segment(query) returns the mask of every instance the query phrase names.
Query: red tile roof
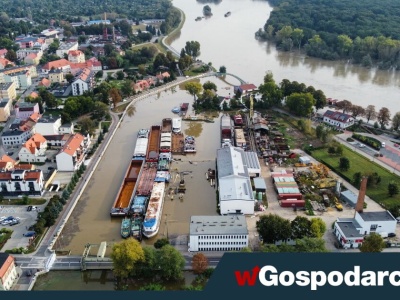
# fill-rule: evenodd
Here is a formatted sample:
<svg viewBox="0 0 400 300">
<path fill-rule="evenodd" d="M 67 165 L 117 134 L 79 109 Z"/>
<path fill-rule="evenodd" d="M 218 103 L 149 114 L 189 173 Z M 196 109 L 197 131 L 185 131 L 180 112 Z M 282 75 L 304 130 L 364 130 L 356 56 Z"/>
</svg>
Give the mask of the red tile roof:
<svg viewBox="0 0 400 300">
<path fill-rule="evenodd" d="M 46 79 L 48 78 L 43 78 L 38 85 L 41 86 L 50 87 L 51 83 L 50 80 Z"/>
<path fill-rule="evenodd" d="M 70 50 L 68 53 L 68 55 L 74 56 L 78 56 L 83 55 L 83 52 L 79 50 Z"/>
<path fill-rule="evenodd" d="M 11 157 L 7 155 L 3 155 L 0 159 L 0 162 L 10 162 L 14 164 L 15 164 L 16 161 L 11 158 Z"/>
<path fill-rule="evenodd" d="M 242 84 L 244 85 L 240 85 L 240 89 L 243 91 L 250 90 L 258 89 L 256 88 L 258 87 L 253 84 Z"/>
<path fill-rule="evenodd" d="M 69 64 L 71 63 L 67 60 L 65 59 L 62 59 L 58 60 L 46 63 L 46 64 L 41 68 L 46 70 L 50 70 L 54 67 L 56 69 L 71 65 Z"/>
<path fill-rule="evenodd" d="M 29 96 L 33 98 L 37 98 L 39 96 L 38 93 L 33 91 Z"/>
<path fill-rule="evenodd" d="M 61 152 L 59 153 L 64 152 L 70 155 L 71 156 L 73 156 L 78 148 L 79 148 L 85 137 L 80 134 L 76 134 L 72 136 L 71 136 L 60 151 Z"/>
</svg>

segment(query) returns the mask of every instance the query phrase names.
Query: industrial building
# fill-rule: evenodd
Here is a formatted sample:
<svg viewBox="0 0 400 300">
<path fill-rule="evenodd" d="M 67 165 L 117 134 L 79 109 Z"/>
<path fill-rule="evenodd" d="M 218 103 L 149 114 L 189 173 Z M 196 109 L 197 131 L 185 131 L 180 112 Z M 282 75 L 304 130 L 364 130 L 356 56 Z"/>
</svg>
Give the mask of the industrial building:
<svg viewBox="0 0 400 300">
<path fill-rule="evenodd" d="M 217 150 L 217 171 L 219 198 L 219 206 L 221 215 L 234 214 L 254 214 L 254 200 L 252 188 L 250 181 L 250 171 L 260 173 L 260 171 L 251 167 L 256 167 L 253 160 L 254 156 L 240 148 L 234 147 L 225 147 Z"/>
<path fill-rule="evenodd" d="M 232 215 L 228 216 L 192 216 L 190 223 L 189 250 L 193 252 L 202 251 L 239 251 L 245 247 L 248 247 L 248 230 L 245 216 L 241 215 Z"/>
</svg>

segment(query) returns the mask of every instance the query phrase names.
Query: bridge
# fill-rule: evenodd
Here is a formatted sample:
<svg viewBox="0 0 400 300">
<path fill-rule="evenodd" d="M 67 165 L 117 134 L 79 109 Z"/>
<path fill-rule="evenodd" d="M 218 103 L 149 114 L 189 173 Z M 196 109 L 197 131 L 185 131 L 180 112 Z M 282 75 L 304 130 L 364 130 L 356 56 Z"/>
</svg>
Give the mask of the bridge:
<svg viewBox="0 0 400 300">
<path fill-rule="evenodd" d="M 207 73 L 203 74 L 203 77 L 214 76 L 220 77 L 223 76 L 230 76 L 235 78 L 239 81 L 241 85 L 244 84 L 249 83 L 247 82 L 236 75 L 231 73 L 212 72 Z"/>
</svg>

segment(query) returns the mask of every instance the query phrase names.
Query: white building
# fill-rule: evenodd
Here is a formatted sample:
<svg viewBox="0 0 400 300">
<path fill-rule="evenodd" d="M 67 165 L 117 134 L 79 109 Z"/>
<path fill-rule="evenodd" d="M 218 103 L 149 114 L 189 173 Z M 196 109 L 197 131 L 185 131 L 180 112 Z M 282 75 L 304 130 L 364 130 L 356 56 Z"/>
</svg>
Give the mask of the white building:
<svg viewBox="0 0 400 300">
<path fill-rule="evenodd" d="M 32 131 L 31 131 L 11 130 L 13 131 L 7 131 L 2 133 L 2 141 L 3 145 L 20 145 L 22 144 L 32 136 Z"/>
<path fill-rule="evenodd" d="M 37 134 L 34 135 L 28 140 L 24 143 L 20 150 L 19 155 L 19 160 L 22 162 L 38 162 L 43 163 L 46 161 L 46 157 L 45 153 L 47 148 L 47 142 L 45 138 L 40 134 L 35 133 Z"/>
<path fill-rule="evenodd" d="M 86 151 L 90 144 L 90 140 L 89 136 L 85 137 L 80 134 L 76 134 L 71 136 L 67 142 L 64 145 L 60 151 L 56 156 L 57 167 L 58 171 L 74 171 L 78 169 L 83 162 L 86 155 Z"/>
<path fill-rule="evenodd" d="M 59 134 L 74 134 L 74 124 L 72 123 L 64 123 L 66 124 L 62 124 L 59 128 Z"/>
<path fill-rule="evenodd" d="M 32 54 L 36 54 L 40 56 L 40 58 L 43 54 L 43 51 L 41 49 L 25 48 L 26 49 L 21 49 L 17 50 L 16 54 L 18 59 L 19 60 L 23 59 L 29 55 Z"/>
<path fill-rule="evenodd" d="M 18 279 L 18 275 L 15 263 L 14 257 L 8 254 L 9 253 L 4 253 L 0 252 L 0 290 L 4 290 L 6 291 L 11 290 L 11 289 L 13 285 L 17 280 Z"/>
<path fill-rule="evenodd" d="M 43 117 L 38 120 L 35 129 L 36 127 L 36 133 L 38 133 L 42 135 L 50 135 L 59 134 L 59 129 L 61 126 L 61 117 L 56 118 L 48 117 Z"/>
<path fill-rule="evenodd" d="M 27 194 L 30 195 L 42 195 L 44 185 L 43 174 L 41 170 L 22 170 L 6 171 L 0 172 L 0 180 L 1 194 L 4 196 L 15 196 Z"/>
<path fill-rule="evenodd" d="M 79 50 L 72 50 L 68 52 L 68 61 L 70 61 L 72 63 L 84 63 L 85 61 L 85 56 L 83 52 Z"/>
<path fill-rule="evenodd" d="M 218 178 L 219 206 L 221 215 L 232 214 L 254 214 L 254 201 L 252 188 L 250 180 L 249 172 L 246 160 L 246 155 L 243 149 L 235 147 L 225 147 L 217 150 L 217 170 Z"/>
<path fill-rule="evenodd" d="M 334 227 L 334 233 L 342 247 L 346 249 L 351 248 L 357 248 L 361 246 L 365 236 L 371 233 L 395 233 L 397 221 L 389 211 L 371 212 L 356 212 L 354 218 L 338 218 Z"/>
<path fill-rule="evenodd" d="M 248 247 L 248 230 L 245 216 L 241 215 L 232 215 L 228 216 L 192 216 L 190 223 L 189 251 L 193 252 L 202 251 L 239 251 L 245 247 Z"/>
<path fill-rule="evenodd" d="M 72 93 L 74 96 L 81 95 L 86 91 L 88 91 L 92 89 L 94 85 L 94 72 L 87 68 L 85 68 L 77 75 L 74 81 L 71 86 L 72 86 Z"/>
<path fill-rule="evenodd" d="M 324 123 L 329 124 L 327 125 L 335 126 L 342 129 L 352 126 L 354 123 L 354 118 L 350 115 L 344 113 L 328 110 L 323 114 L 323 119 Z"/>
<path fill-rule="evenodd" d="M 68 54 L 68 52 L 72 50 L 78 50 L 78 42 L 74 42 L 70 43 L 62 43 L 59 47 L 57 51 L 56 49 L 56 55 L 60 57 L 60 58 L 64 58 L 65 53 L 67 56 Z"/>
</svg>

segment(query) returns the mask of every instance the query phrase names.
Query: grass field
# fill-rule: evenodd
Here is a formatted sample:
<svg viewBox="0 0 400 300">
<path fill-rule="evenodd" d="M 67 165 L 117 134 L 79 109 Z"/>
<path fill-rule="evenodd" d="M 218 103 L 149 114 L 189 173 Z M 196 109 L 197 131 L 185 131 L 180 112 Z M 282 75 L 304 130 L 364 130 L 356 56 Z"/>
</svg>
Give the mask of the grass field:
<svg viewBox="0 0 400 300">
<path fill-rule="evenodd" d="M 339 157 L 337 156 L 328 154 L 327 149 L 314 150 L 311 155 L 318 160 L 327 164 L 337 173 L 352 183 L 353 175 L 358 172 L 365 173 L 365 172 L 378 173 L 381 178 L 381 182 L 375 187 L 368 188 L 367 195 L 376 202 L 382 204 L 386 207 L 396 203 L 400 203 L 400 194 L 390 197 L 388 194 L 388 185 L 391 180 L 400 184 L 400 177 L 392 173 L 379 165 L 355 152 L 346 147 L 343 147 L 343 157 L 347 157 L 350 161 L 350 169 L 344 173 L 338 169 L 339 161 Z"/>
</svg>

